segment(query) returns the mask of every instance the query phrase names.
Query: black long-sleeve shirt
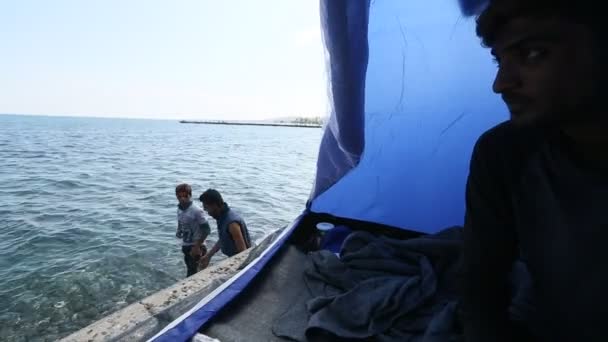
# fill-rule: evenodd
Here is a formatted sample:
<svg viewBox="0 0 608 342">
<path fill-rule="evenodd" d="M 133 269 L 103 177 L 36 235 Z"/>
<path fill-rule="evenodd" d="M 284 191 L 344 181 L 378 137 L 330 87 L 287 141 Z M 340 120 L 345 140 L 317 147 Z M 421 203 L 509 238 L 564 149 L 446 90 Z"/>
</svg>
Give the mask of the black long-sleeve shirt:
<svg viewBox="0 0 608 342">
<path fill-rule="evenodd" d="M 533 323 L 539 331 L 539 340 L 560 341 L 608 341 L 608 168 L 584 160 L 574 149 L 574 144 L 557 131 L 518 127 L 506 122 L 485 133 L 476 144 L 471 161 L 466 198 L 463 307 L 465 312 L 465 333 L 468 341 L 506 341 L 519 340 L 509 319 L 507 311 L 511 296 L 506 280 L 514 259 L 521 257 L 528 266 L 533 282 L 538 316 Z"/>
</svg>

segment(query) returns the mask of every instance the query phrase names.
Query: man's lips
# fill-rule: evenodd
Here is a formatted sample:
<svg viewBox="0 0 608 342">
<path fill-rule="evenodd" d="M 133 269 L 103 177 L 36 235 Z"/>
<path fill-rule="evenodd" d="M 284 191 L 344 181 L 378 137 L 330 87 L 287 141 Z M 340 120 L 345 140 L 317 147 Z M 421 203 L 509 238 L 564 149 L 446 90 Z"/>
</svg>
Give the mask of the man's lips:
<svg viewBox="0 0 608 342">
<path fill-rule="evenodd" d="M 531 101 L 527 98 L 522 96 L 516 95 L 503 95 L 502 97 L 507 106 L 512 113 L 516 113 L 520 112 L 530 105 Z"/>
</svg>

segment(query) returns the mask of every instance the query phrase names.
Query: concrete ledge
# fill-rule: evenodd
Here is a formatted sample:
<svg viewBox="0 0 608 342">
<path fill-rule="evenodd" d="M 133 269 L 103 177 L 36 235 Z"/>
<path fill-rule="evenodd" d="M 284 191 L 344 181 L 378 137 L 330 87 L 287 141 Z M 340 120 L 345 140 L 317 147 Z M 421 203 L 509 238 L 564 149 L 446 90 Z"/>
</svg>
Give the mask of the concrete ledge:
<svg viewBox="0 0 608 342">
<path fill-rule="evenodd" d="M 63 342 L 74 341 L 138 341 L 150 338 L 168 324 L 191 308 L 203 298 L 235 274 L 251 260 L 250 253 L 258 248 L 251 248 L 241 253 L 227 259 L 152 295 L 130 305 L 62 339 Z"/>
</svg>

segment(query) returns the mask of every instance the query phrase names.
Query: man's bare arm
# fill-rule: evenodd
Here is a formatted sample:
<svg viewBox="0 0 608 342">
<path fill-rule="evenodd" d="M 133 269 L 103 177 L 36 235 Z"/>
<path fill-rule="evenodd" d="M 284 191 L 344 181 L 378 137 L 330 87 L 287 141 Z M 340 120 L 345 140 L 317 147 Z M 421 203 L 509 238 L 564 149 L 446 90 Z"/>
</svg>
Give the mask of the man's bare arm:
<svg viewBox="0 0 608 342">
<path fill-rule="evenodd" d="M 236 248 L 238 253 L 239 253 L 247 249 L 247 248 L 241 229 L 240 225 L 236 222 L 234 222 L 229 225 L 229 231 L 235 243 Z"/>
</svg>

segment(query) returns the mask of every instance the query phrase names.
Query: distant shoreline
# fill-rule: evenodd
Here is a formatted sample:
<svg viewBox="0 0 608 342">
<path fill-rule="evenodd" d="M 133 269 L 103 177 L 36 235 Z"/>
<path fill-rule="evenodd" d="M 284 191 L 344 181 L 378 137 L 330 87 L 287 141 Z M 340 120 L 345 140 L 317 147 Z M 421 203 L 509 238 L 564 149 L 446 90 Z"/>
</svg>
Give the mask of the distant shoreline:
<svg viewBox="0 0 608 342">
<path fill-rule="evenodd" d="M 267 123 L 245 122 L 221 121 L 212 121 L 204 120 L 206 121 L 190 120 L 180 120 L 179 123 L 190 124 L 202 124 L 225 125 L 236 125 L 259 126 L 263 126 L 284 127 L 288 127 L 311 128 L 321 128 L 323 125 L 313 124 L 286 123 Z"/>
<path fill-rule="evenodd" d="M 179 123 L 198 124 L 243 125 L 287 127 L 318 128 L 323 128 L 322 120 L 319 118 L 310 118 L 306 117 L 300 118 L 295 118 L 295 121 L 290 118 L 279 118 L 264 120 L 257 120 L 253 119 L 249 121 L 230 120 L 226 121 L 222 120 L 196 120 L 172 118 L 170 116 L 164 117 L 148 117 L 126 116 L 112 116 L 90 115 L 60 114 L 18 113 L 0 113 L 0 117 L 13 117 L 61 119 L 84 119 L 107 120 L 138 120 L 161 121 L 179 121 Z"/>
</svg>

